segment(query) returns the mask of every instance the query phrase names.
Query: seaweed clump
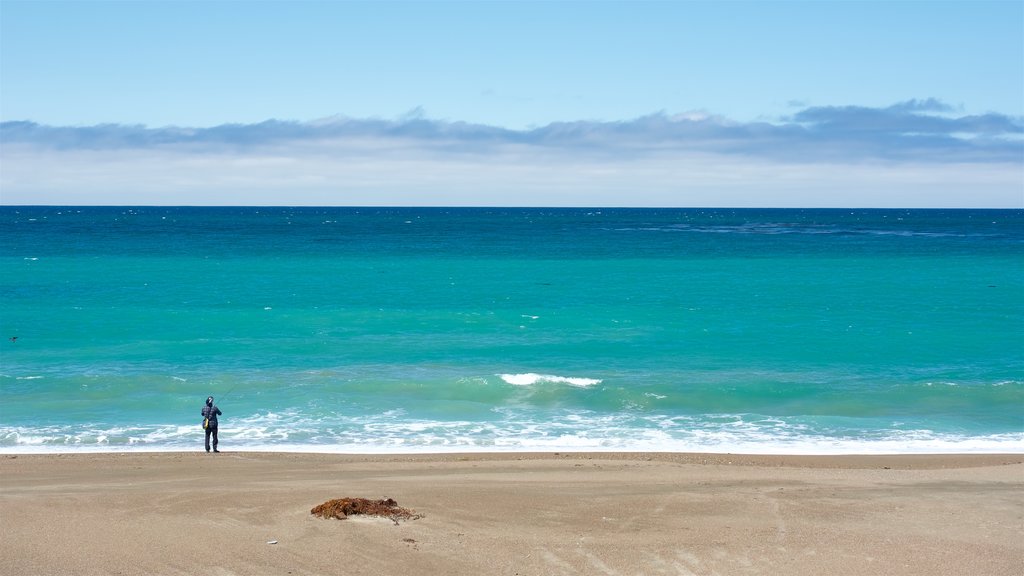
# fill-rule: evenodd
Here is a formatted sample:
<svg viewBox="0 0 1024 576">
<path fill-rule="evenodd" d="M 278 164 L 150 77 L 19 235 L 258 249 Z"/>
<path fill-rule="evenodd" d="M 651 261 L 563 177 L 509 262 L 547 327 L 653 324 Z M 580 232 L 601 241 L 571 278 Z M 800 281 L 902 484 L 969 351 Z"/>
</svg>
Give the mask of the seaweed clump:
<svg viewBox="0 0 1024 576">
<path fill-rule="evenodd" d="M 310 514 L 324 518 L 334 518 L 342 520 L 351 515 L 363 515 L 389 518 L 397 525 L 400 520 L 417 519 L 423 517 L 414 511 L 399 506 L 397 502 L 390 498 L 379 500 L 370 500 L 363 498 L 341 498 L 330 500 L 313 508 Z"/>
</svg>

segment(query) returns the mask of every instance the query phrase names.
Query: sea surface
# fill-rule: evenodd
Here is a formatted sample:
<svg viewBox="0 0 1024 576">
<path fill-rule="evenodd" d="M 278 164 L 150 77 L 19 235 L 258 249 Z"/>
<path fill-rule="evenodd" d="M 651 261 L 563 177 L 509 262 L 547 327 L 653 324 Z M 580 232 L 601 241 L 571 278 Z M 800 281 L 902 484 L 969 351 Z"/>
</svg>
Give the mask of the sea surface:
<svg viewBox="0 0 1024 576">
<path fill-rule="evenodd" d="M 412 453 L 468 451 L 701 451 L 792 454 L 1024 452 L 1024 210 L 859 210 L 21 207 L 0 208 L 0 453 L 202 450 L 201 406 L 213 394 L 221 410 L 220 437 L 222 450 Z"/>
</svg>

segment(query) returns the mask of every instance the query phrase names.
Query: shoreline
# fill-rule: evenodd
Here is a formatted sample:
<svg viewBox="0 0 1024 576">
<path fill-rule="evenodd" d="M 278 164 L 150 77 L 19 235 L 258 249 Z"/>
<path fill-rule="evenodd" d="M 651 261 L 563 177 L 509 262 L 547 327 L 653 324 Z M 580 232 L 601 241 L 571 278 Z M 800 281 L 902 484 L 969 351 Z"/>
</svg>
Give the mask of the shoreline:
<svg viewBox="0 0 1024 576">
<path fill-rule="evenodd" d="M 630 459 L 696 464 L 728 464 L 752 466 L 776 466 L 785 465 L 806 468 L 834 467 L 839 468 L 861 468 L 886 467 L 908 469 L 961 468 L 1024 464 L 1024 452 L 851 453 L 847 454 L 714 452 L 638 450 L 589 451 L 585 450 L 521 451 L 367 452 L 349 452 L 231 449 L 221 449 L 221 456 L 205 453 L 201 447 L 196 449 L 152 450 L 141 449 L 119 450 L 90 450 L 59 452 L 0 452 L 0 460 L 24 458 L 69 458 L 203 455 L 215 458 L 231 455 L 279 457 L 283 458 L 295 456 L 333 458 L 349 461 L 415 461 L 454 460 L 459 461 L 476 460 L 485 461 L 562 459 L 566 458 L 615 460 Z"/>
<path fill-rule="evenodd" d="M 669 454 L 738 454 L 770 457 L 775 456 L 828 457 L 851 456 L 943 456 L 1024 454 L 1024 437 L 1001 441 L 987 445 L 967 441 L 961 445 L 918 447 L 912 442 L 904 442 L 902 451 L 891 447 L 898 442 L 890 441 L 864 444 L 850 443 L 823 449 L 807 446 L 799 447 L 780 445 L 761 446 L 754 442 L 739 443 L 733 446 L 616 446 L 600 447 L 567 445 L 501 447 L 485 446 L 413 447 L 387 449 L 381 445 L 360 446 L 328 444 L 266 444 L 262 445 L 240 444 L 223 439 L 220 446 L 236 452 L 295 454 L 316 454 L 350 456 L 407 455 L 441 456 L 455 454 L 501 454 L 505 455 L 555 453 L 628 454 L 662 453 Z M 198 442 L 162 446 L 141 444 L 109 446 L 97 445 L 51 445 L 27 443 L 10 446 L 0 446 L 0 455 L 112 454 L 135 453 L 187 453 L 202 449 L 202 435 Z"/>
<path fill-rule="evenodd" d="M 722 574 L 852 575 L 1017 574 L 1024 563 L 1024 454 L 852 455 L 827 456 L 641 452 L 573 452 L 402 454 L 346 454 L 226 451 L 210 454 L 200 451 L 0 455 L 0 572 L 7 574 L 181 574 L 202 571 L 220 574 L 443 574 L 447 575 Z M 423 517 L 404 521 L 359 517 L 338 521 L 312 517 L 309 510 L 327 500 L 341 497 L 392 498 Z"/>
</svg>

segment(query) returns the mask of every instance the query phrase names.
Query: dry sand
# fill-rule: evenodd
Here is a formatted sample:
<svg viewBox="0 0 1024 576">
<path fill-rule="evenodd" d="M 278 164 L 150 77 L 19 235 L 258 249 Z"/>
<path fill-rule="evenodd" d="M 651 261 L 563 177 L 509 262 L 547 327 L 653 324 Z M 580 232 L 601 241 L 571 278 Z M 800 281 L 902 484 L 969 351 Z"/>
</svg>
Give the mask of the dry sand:
<svg viewBox="0 0 1024 576">
<path fill-rule="evenodd" d="M 254 575 L 317 574 L 401 575 L 844 575 L 1024 575 L 1024 455 L 791 457 L 682 454 L 520 454 L 397 456 L 243 453 L 132 453 L 128 454 L 0 455 L 0 573 L 9 575 L 170 574 Z M 424 516 L 396 524 L 388 519 L 357 517 L 341 521 L 312 517 L 309 509 L 327 500 L 340 497 L 390 498 Z"/>
</svg>

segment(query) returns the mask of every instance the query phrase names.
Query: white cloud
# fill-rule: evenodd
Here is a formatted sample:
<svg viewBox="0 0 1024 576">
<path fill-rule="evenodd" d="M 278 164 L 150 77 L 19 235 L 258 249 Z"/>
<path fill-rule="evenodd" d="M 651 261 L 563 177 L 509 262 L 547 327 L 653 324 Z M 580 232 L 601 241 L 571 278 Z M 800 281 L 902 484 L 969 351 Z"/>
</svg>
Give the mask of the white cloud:
<svg viewBox="0 0 1024 576">
<path fill-rule="evenodd" d="M 5 204 L 308 205 L 693 206 L 872 206 L 876 207 L 943 206 L 1021 207 L 1024 169 L 1011 164 L 858 163 L 847 164 L 779 162 L 721 154 L 663 152 L 639 158 L 599 161 L 564 153 L 540 153 L 535 149 L 511 146 L 478 158 L 464 155 L 449 156 L 401 147 L 370 153 L 366 147 L 355 153 L 341 149 L 281 150 L 242 154 L 232 153 L 192 154 L 158 150 L 6 152 L 0 187 Z"/>
<path fill-rule="evenodd" d="M 0 201 L 7 204 L 503 205 L 678 206 L 958 206 L 1024 207 L 1024 146 L 1021 121 L 998 115 L 953 117 L 940 101 L 910 101 L 879 110 L 854 107 L 804 109 L 787 122 L 738 124 L 708 115 L 654 115 L 618 123 L 579 122 L 559 123 L 528 131 L 427 120 L 416 114 L 397 121 L 332 118 L 307 123 L 274 121 L 207 128 L 148 128 L 137 126 L 50 127 L 27 123 L 5 123 L 0 130 Z"/>
</svg>

